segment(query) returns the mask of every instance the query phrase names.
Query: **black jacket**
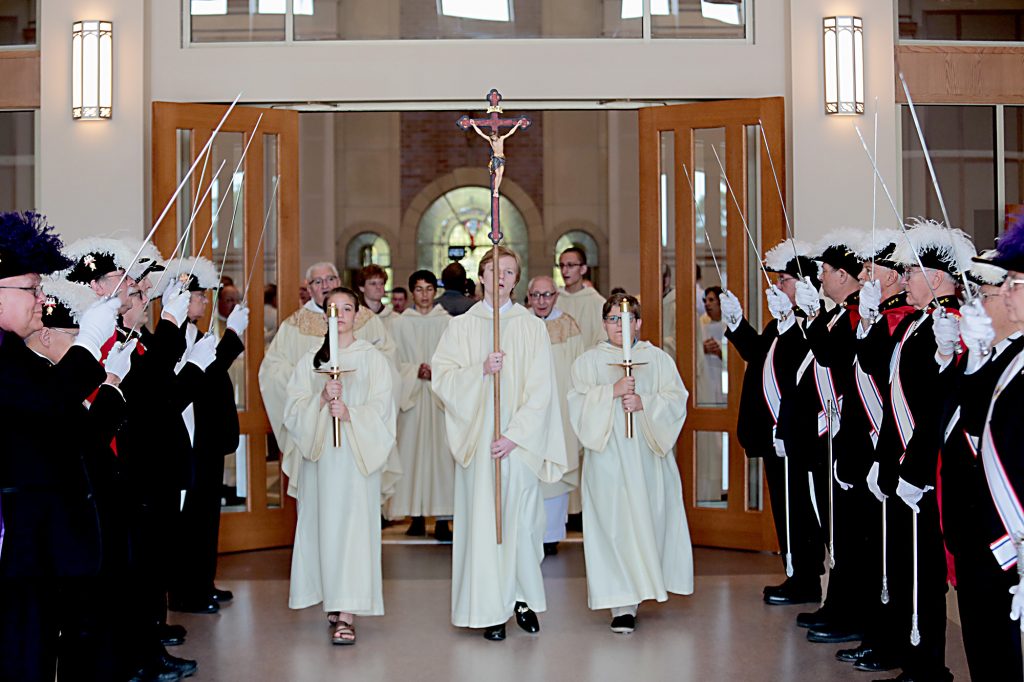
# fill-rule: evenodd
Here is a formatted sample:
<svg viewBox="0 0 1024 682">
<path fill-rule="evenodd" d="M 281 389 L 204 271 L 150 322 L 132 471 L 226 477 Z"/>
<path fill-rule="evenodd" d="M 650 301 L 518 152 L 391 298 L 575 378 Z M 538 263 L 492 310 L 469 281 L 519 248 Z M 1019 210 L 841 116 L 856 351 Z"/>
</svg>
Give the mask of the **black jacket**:
<svg viewBox="0 0 1024 682">
<path fill-rule="evenodd" d="M 215 361 L 205 370 L 201 389 L 194 400 L 195 418 L 195 449 L 197 457 L 210 456 L 222 457 L 235 452 L 239 445 L 240 430 L 233 384 L 228 370 L 244 350 L 244 344 L 235 333 L 228 328 L 218 344 Z"/>
</svg>

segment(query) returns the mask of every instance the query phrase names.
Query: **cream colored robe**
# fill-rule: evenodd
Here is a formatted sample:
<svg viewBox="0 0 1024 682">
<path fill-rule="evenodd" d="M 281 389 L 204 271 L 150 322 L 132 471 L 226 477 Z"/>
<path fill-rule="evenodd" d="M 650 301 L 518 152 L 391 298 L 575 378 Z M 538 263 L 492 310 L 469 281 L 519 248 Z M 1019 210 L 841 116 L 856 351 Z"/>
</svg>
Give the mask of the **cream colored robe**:
<svg viewBox="0 0 1024 682">
<path fill-rule="evenodd" d="M 382 308 L 381 313 L 377 313 L 377 318 L 381 321 L 388 333 L 394 336 L 396 323 L 400 324 L 401 315 L 395 312 L 393 308 L 389 303 Z"/>
<path fill-rule="evenodd" d="M 449 516 L 453 515 L 455 466 L 451 457 L 445 432 L 445 418 L 443 405 L 433 392 L 430 381 L 417 378 L 421 362 L 430 364 L 438 343 L 451 318 L 441 305 L 437 305 L 425 316 L 412 307 L 402 313 L 400 323 L 393 325 L 398 352 L 400 378 L 398 428 L 398 449 L 400 463 L 404 474 L 398 483 L 388 511 L 390 518 L 402 518 L 406 516 Z"/>
<path fill-rule="evenodd" d="M 580 478 L 579 442 L 572 429 L 567 410 L 566 397 L 570 387 L 570 377 L 572 365 L 583 352 L 583 338 L 579 326 L 571 316 L 556 308 L 548 318 L 544 320 L 551 344 L 555 365 L 555 376 L 567 458 L 567 471 L 559 482 L 542 484 L 542 490 L 545 500 L 578 489 Z"/>
<path fill-rule="evenodd" d="M 259 372 L 259 384 L 265 409 L 281 453 L 281 470 L 288 478 L 288 494 L 297 496 L 300 457 L 292 452 L 291 438 L 284 423 L 284 412 L 288 382 L 297 364 L 306 353 L 320 349 L 327 331 L 326 315 L 312 300 L 284 320 L 265 354 Z M 372 344 L 390 360 L 396 357 L 394 342 L 382 324 L 373 313 L 361 307 L 355 320 L 355 336 Z M 396 455 L 386 468 L 383 477 L 386 491 L 401 474 Z M 393 383 L 397 383 L 397 375 L 393 375 Z"/>
<path fill-rule="evenodd" d="M 509 304 L 500 313 L 500 347 L 506 354 L 500 381 L 501 392 L 500 413 L 501 433 L 519 445 L 502 462 L 503 545 L 495 543 L 494 465 L 489 451 L 493 438 L 493 377 L 483 375 L 483 363 L 493 346 L 491 307 L 480 301 L 464 314 L 452 319 L 440 341 L 432 361 L 432 386 L 445 407 L 447 437 L 456 462 L 452 592 L 452 622 L 455 626 L 480 628 L 504 623 L 511 617 L 515 602 L 523 601 L 538 613 L 547 609 L 540 566 L 545 519 L 540 483 L 559 481 L 566 471 L 565 445 L 558 405 L 554 363 L 547 331 L 542 321 L 518 304 Z"/>
<path fill-rule="evenodd" d="M 613 385 L 622 375 L 622 369 L 608 364 L 622 361 L 621 349 L 605 342 L 581 356 L 572 367 L 572 389 L 567 397 L 573 426 L 585 449 L 586 464 L 582 479 L 584 543 L 589 608 L 602 609 L 635 605 L 645 600 L 667 601 L 667 593 L 691 594 L 693 590 L 692 551 L 683 502 L 681 480 L 672 449 L 685 421 L 688 393 L 670 356 L 642 340 L 633 346 L 633 361 L 649 363 L 634 370 L 636 389 L 645 409 L 634 414 L 634 438 L 626 439 L 622 398 L 612 398 Z"/>
<path fill-rule="evenodd" d="M 578 324 L 582 332 L 584 349 L 589 349 L 607 338 L 603 325 L 603 318 L 602 311 L 605 300 L 594 288 L 584 286 L 578 293 L 571 293 L 563 288 L 559 290 L 558 308 L 572 317 Z"/>
<path fill-rule="evenodd" d="M 674 359 L 676 359 L 676 289 L 673 289 L 662 298 L 662 349 Z"/>
<path fill-rule="evenodd" d="M 291 569 L 289 607 L 297 610 L 323 602 L 325 612 L 339 611 L 362 615 L 383 615 L 380 506 L 381 472 L 395 440 L 396 418 L 388 360 L 367 341 L 357 340 L 339 352 L 339 367 L 356 370 L 342 375 L 343 399 L 349 408 L 351 422 L 342 422 L 341 447 L 333 446 L 333 421 L 326 406 L 320 406 L 320 396 L 327 378 L 312 371 L 316 348 L 306 353 L 297 364 L 288 383 L 284 420 L 302 471 L 298 479 L 297 503 L 298 513 Z"/>
</svg>

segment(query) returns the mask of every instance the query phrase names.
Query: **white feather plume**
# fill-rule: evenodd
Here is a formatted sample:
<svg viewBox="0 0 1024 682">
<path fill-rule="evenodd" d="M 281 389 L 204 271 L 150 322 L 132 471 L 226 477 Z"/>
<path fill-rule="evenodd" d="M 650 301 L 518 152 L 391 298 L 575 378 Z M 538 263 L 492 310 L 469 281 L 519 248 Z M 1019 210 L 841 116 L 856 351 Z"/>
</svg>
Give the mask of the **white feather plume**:
<svg viewBox="0 0 1024 682">
<path fill-rule="evenodd" d="M 904 239 L 901 230 L 889 228 L 875 230 L 874 239 L 869 229 L 857 252 L 857 256 L 864 260 L 868 260 L 890 245 L 897 244 Z"/>
<path fill-rule="evenodd" d="M 78 322 L 83 312 L 101 298 L 87 285 L 77 283 L 61 278 L 43 277 L 41 283 L 42 288 L 47 297 L 51 297 L 57 300 L 68 308 L 74 321 Z"/>
<path fill-rule="evenodd" d="M 80 239 L 71 244 L 64 249 L 64 255 L 77 261 L 89 253 L 103 253 L 110 254 L 119 268 L 126 269 L 132 262 L 136 251 L 130 248 L 124 241 L 107 237 L 100 236 L 98 237 L 88 237 Z"/>
<path fill-rule="evenodd" d="M 906 266 L 918 265 L 917 255 L 923 252 L 934 251 L 940 260 L 951 264 L 960 272 L 964 272 L 972 266 L 971 260 L 977 253 L 969 236 L 959 229 L 951 228 L 930 219 L 913 218 L 908 221 L 908 239 L 899 239 L 892 259 Z"/>
<path fill-rule="evenodd" d="M 765 253 L 764 261 L 765 265 L 769 270 L 780 271 L 784 270 L 787 264 L 795 258 L 794 251 L 794 244 L 796 256 L 797 255 L 806 257 L 811 251 L 811 244 L 798 240 L 786 239 Z"/>
<path fill-rule="evenodd" d="M 180 270 L 181 274 L 188 274 L 190 271 L 197 279 L 200 287 L 204 289 L 211 289 L 216 288 L 219 284 L 219 279 L 216 267 L 211 260 L 201 257 L 190 257 L 181 261 L 180 265 L 176 262 L 167 266 L 169 270 L 173 269 L 172 276 Z"/>
<path fill-rule="evenodd" d="M 989 285 L 996 286 L 1001 285 L 1007 274 L 1006 270 L 990 263 L 971 262 L 970 273 L 977 279 Z M 979 257 L 985 259 L 992 259 L 998 255 L 997 250 L 993 249 L 982 252 Z"/>
</svg>

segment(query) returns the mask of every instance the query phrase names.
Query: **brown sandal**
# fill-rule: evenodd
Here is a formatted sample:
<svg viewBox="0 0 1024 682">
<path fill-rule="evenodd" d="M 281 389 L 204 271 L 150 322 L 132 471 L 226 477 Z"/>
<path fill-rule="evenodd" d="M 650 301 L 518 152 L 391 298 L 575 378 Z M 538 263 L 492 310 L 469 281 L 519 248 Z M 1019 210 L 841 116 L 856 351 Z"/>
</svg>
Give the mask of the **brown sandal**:
<svg viewBox="0 0 1024 682">
<path fill-rule="evenodd" d="M 331 639 L 332 645 L 354 645 L 356 641 L 356 634 L 354 624 L 338 620 L 334 627 Z"/>
<path fill-rule="evenodd" d="M 327 617 L 328 623 L 333 626 L 337 624 L 340 618 L 340 612 L 334 611 L 336 612 L 328 612 Z"/>
</svg>

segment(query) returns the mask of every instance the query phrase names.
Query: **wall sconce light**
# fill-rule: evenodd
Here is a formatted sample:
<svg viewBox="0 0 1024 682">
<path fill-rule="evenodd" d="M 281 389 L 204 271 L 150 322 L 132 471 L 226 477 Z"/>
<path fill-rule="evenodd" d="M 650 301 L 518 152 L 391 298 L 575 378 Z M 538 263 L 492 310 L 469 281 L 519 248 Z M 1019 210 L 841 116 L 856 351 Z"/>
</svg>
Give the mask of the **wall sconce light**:
<svg viewBox="0 0 1024 682">
<path fill-rule="evenodd" d="M 826 114 L 852 115 L 865 114 L 864 100 L 863 20 L 859 17 L 845 16 L 823 18 L 824 54 L 824 97 Z"/>
<path fill-rule="evenodd" d="M 111 119 L 112 113 L 112 21 L 83 20 L 73 23 L 72 44 L 72 117 L 76 120 L 102 120 Z"/>
</svg>

